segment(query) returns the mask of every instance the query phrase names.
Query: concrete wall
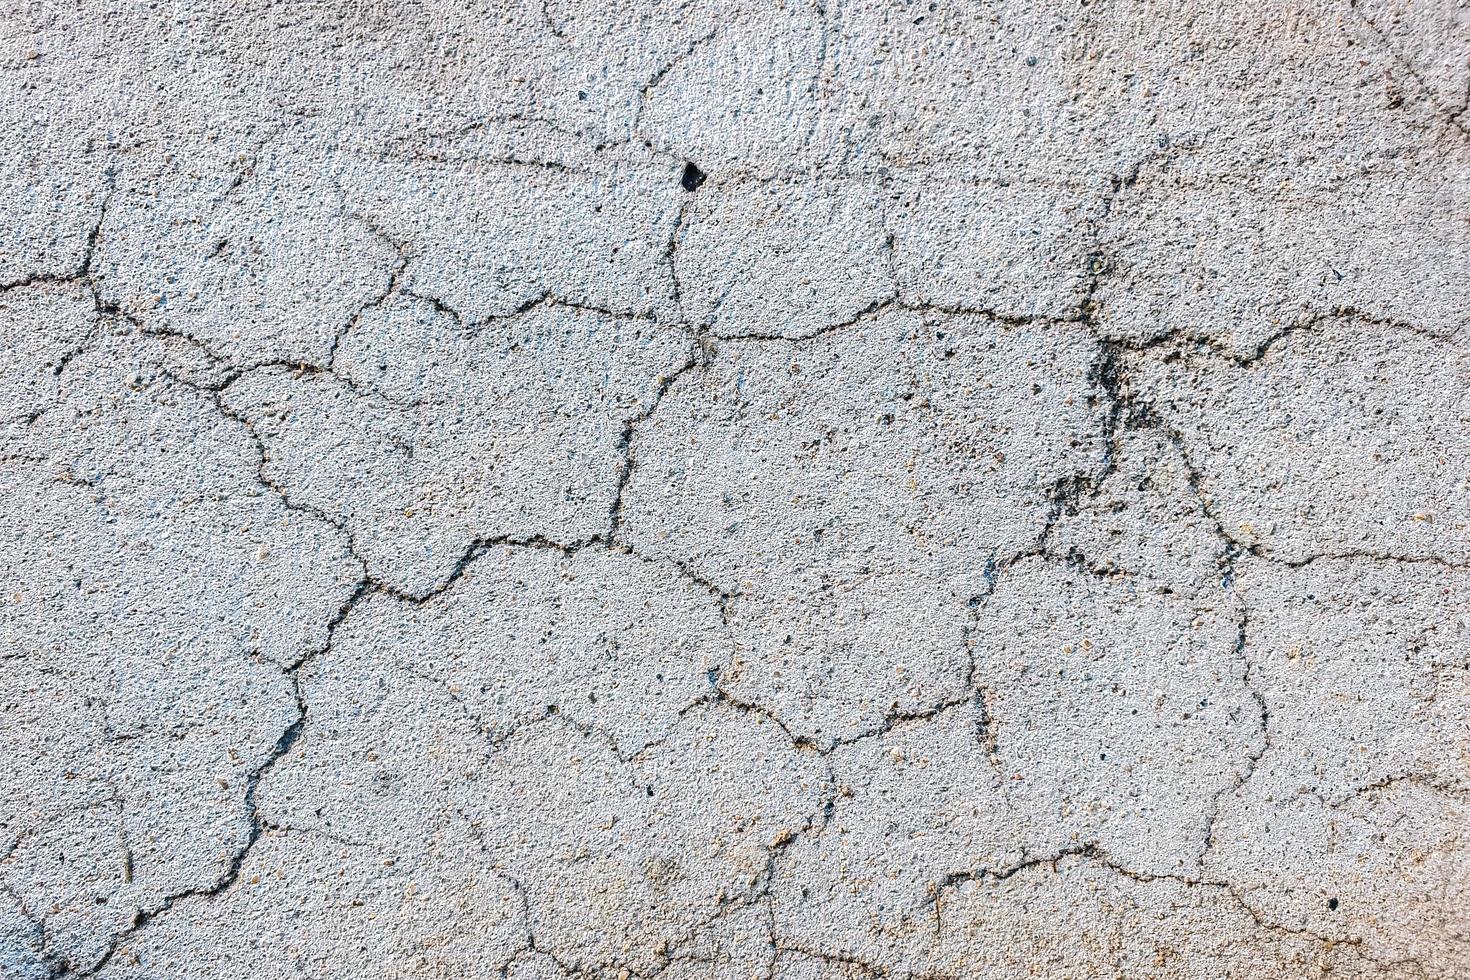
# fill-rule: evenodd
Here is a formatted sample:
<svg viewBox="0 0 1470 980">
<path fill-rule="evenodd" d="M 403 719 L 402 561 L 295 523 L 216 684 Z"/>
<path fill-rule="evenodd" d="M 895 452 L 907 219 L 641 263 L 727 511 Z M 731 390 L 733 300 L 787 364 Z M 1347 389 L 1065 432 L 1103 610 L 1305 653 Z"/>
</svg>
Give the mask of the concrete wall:
<svg viewBox="0 0 1470 980">
<path fill-rule="evenodd" d="M 1470 978 L 1470 64 L 1470 13 L 1457 0 L 772 2 L 622 0 L 3 3 L 0 58 L 0 974 L 7 978 L 987 978 Z"/>
</svg>

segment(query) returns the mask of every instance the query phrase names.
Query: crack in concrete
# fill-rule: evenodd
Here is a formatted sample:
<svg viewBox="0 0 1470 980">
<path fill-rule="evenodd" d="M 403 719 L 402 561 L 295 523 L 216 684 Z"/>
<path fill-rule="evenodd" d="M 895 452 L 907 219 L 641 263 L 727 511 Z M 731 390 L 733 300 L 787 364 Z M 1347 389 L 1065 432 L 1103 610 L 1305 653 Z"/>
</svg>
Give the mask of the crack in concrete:
<svg viewBox="0 0 1470 980">
<path fill-rule="evenodd" d="M 713 316 L 737 306 L 730 286 L 715 289 L 707 324 L 690 322 L 678 258 L 696 218 L 695 202 L 784 179 L 760 175 L 773 169 L 770 159 L 756 159 L 760 145 L 742 146 L 736 136 L 727 134 L 732 149 L 746 150 L 751 162 L 706 173 L 671 148 L 676 139 L 661 131 L 648 108 L 670 75 L 708 45 L 731 36 L 743 44 L 742 22 L 722 23 L 690 40 L 637 85 L 636 95 L 616 125 L 627 124 L 628 139 L 598 142 L 590 153 L 630 147 L 631 169 L 664 172 L 663 164 L 683 164 L 694 169 L 661 250 L 656 256 L 656 273 L 637 286 L 656 298 L 648 308 L 619 309 L 617 300 L 600 304 L 567 298 L 576 294 L 563 286 L 534 289 L 504 312 L 476 318 L 455 306 L 456 289 L 439 287 L 427 273 L 418 281 L 420 255 L 410 242 L 395 239 L 372 215 L 342 210 L 339 219 L 361 223 L 394 257 L 381 282 L 354 294 L 350 315 L 336 323 L 323 357 L 241 357 L 228 352 L 234 348 L 189 325 L 157 325 L 104 297 L 104 281 L 95 267 L 117 218 L 115 197 L 118 169 L 128 165 L 124 154 L 108 168 L 96 217 L 82 241 L 76 264 L 59 273 L 27 273 L 0 285 L 0 294 L 49 285 L 82 285 L 91 293 L 94 320 L 88 334 L 45 366 L 58 378 L 68 378 L 79 357 L 94 347 L 108 325 L 162 341 L 186 344 L 210 366 L 201 379 L 184 370 L 164 372 L 176 383 L 199 394 L 207 406 L 242 429 L 255 449 L 254 481 L 287 511 L 337 533 L 356 572 L 343 599 L 324 621 L 324 638 L 273 662 L 284 678 L 295 709 L 261 759 L 246 772 L 238 841 L 233 842 L 227 863 L 211 879 L 147 902 L 90 966 L 72 962 L 66 949 L 53 949 L 46 913 L 32 907 L 5 878 L 0 887 L 15 903 L 51 977 L 88 977 L 103 973 L 149 926 L 190 902 L 208 902 L 236 889 L 257 844 L 269 834 L 313 834 L 344 846 L 369 847 L 372 842 L 262 817 L 259 796 L 278 764 L 300 750 L 314 720 L 301 673 L 331 653 L 358 606 L 378 596 L 413 608 L 427 608 L 461 586 L 481 559 L 502 549 L 551 552 L 569 558 L 587 551 L 634 558 L 670 571 L 718 609 L 722 640 L 729 641 L 731 655 L 707 672 L 707 689 L 680 705 L 668 729 L 635 751 L 622 750 L 609 727 L 580 721 L 552 708 L 528 712 L 507 725 L 492 723 L 446 679 L 416 663 L 403 668 L 407 675 L 438 686 L 484 739 L 487 760 L 507 740 L 539 724 L 562 726 L 611 753 L 621 765 L 641 764 L 687 729 L 693 731 L 707 710 L 771 723 L 795 755 L 824 774 L 819 795 L 804 801 L 800 826 L 765 847 L 763 864 L 746 883 L 689 913 L 653 956 L 651 967 L 633 969 L 616 956 L 580 966 L 568 950 L 535 935 L 538 918 L 559 913 L 555 907 L 536 908 L 526 881 L 498 868 L 493 873 L 517 895 L 526 935 L 500 967 L 502 974 L 517 957 L 532 954 L 549 958 L 563 975 L 595 977 L 614 971 L 648 980 L 680 967 L 716 971 L 720 953 L 704 951 L 699 944 L 701 932 L 737 914 L 760 913 L 769 947 L 760 958 L 766 978 L 778 977 L 784 956 L 803 956 L 839 969 L 876 977 L 911 976 L 859 957 L 783 937 L 774 887 L 793 860 L 792 849 L 825 837 L 832 828 L 840 792 L 833 769 L 835 755 L 867 742 L 899 734 L 908 726 L 927 726 L 949 713 L 974 709 L 974 749 L 996 773 L 1003 769 L 993 707 L 996 690 L 978 662 L 973 643 L 984 608 L 998 585 L 1028 558 L 1057 564 L 1127 596 L 1152 588 L 1147 561 L 1103 561 L 1104 552 L 1068 541 L 1066 521 L 1100 512 L 1106 505 L 1105 483 L 1132 478 L 1120 467 L 1131 437 L 1153 433 L 1179 455 L 1190 505 L 1197 503 L 1209 539 L 1218 546 L 1218 584 L 1199 590 L 1198 603 L 1218 604 L 1234 618 L 1235 634 L 1229 669 L 1250 702 L 1242 711 L 1254 714 L 1253 731 L 1202 808 L 1203 834 L 1192 858 L 1197 871 L 1163 874 L 1132 870 L 1125 861 L 1114 859 L 1097 841 L 1077 841 L 1049 850 L 1020 849 L 1017 861 L 945 873 L 930 882 L 921 910 L 932 915 L 934 940 L 951 937 L 954 926 L 946 904 L 956 890 L 1084 864 L 1141 884 L 1164 882 L 1216 892 L 1243 911 L 1262 933 L 1349 947 L 1380 970 L 1439 976 L 1415 956 L 1395 958 L 1355 920 L 1329 931 L 1291 924 L 1290 917 L 1224 872 L 1210 876 L 1228 842 L 1216 835 L 1233 799 L 1242 798 L 1247 785 L 1266 778 L 1276 764 L 1286 711 L 1273 720 L 1272 705 L 1278 703 L 1270 671 L 1257 662 L 1256 633 L 1264 628 L 1259 606 L 1236 588 L 1238 573 L 1256 561 L 1294 571 L 1322 563 L 1422 566 L 1448 572 L 1470 571 L 1470 563 L 1421 553 L 1387 539 L 1359 548 L 1314 547 L 1289 553 L 1228 529 L 1221 515 L 1231 509 L 1217 501 L 1211 475 L 1217 461 L 1191 442 L 1187 420 L 1163 415 L 1144 394 L 1140 377 L 1146 364 L 1161 359 L 1168 363 L 1221 362 L 1228 371 L 1261 371 L 1284 359 L 1310 356 L 1316 338 L 1337 324 L 1430 340 L 1457 354 L 1465 351 L 1464 339 L 1454 327 L 1436 328 L 1434 318 L 1389 302 L 1315 306 L 1304 303 L 1288 322 L 1277 322 L 1247 349 L 1237 348 L 1212 330 L 1162 319 L 1142 337 L 1113 335 L 1116 325 L 1104 319 L 1103 299 L 1125 258 L 1108 252 L 1109 237 L 1124 208 L 1114 206 L 1154 168 L 1169 169 L 1188 134 L 1140 156 L 1128 170 L 1106 177 L 1101 194 L 1089 192 L 1085 231 L 1067 236 L 1066 247 L 1081 246 L 1082 266 L 1067 273 L 1079 277 L 1074 306 L 1061 305 L 1059 315 L 1019 314 L 1000 297 L 994 303 L 957 301 L 937 289 L 935 298 L 921 299 L 911 285 L 906 291 L 895 256 L 896 230 L 890 210 L 896 174 L 919 158 L 903 125 L 871 136 L 879 144 L 876 157 L 887 165 L 869 174 L 864 169 L 860 114 L 834 121 L 844 134 L 834 167 L 813 165 L 809 176 L 834 180 L 872 180 L 878 187 L 879 228 L 883 236 L 878 261 L 887 271 L 877 275 L 878 299 L 866 291 L 839 312 L 821 311 L 819 326 L 790 333 L 767 329 L 715 330 Z M 1025 484 L 1042 526 L 1032 541 L 1029 524 L 1024 546 L 990 550 L 978 578 L 985 585 L 971 597 L 958 629 L 966 663 L 960 678 L 937 693 L 931 687 L 902 707 L 897 700 L 875 720 L 826 743 L 804 734 L 771 698 L 743 696 L 733 678 L 738 663 L 732 638 L 748 586 L 728 587 L 719 583 L 728 580 L 683 556 L 658 553 L 625 524 L 625 511 L 636 513 L 628 499 L 659 461 L 649 445 L 664 402 L 675 403 L 742 345 L 818 345 L 899 312 L 927 318 L 975 318 L 997 327 L 1002 339 L 1026 330 L 1041 333 L 1061 344 L 1074 333 L 1097 350 L 1083 383 L 1089 408 L 1097 411 L 1096 431 L 1088 421 L 1086 437 L 1100 447 L 1100 457 L 1058 477 L 1053 469 Z M 651 377 L 651 392 L 608 426 L 614 470 L 606 488 L 606 520 L 599 513 L 577 535 L 559 536 L 553 522 L 533 521 L 525 532 L 477 533 L 467 541 L 456 538 L 447 570 L 428 587 L 409 590 L 394 584 L 382 567 L 369 565 L 361 523 L 303 499 L 288 477 L 274 475 L 269 439 L 247 413 L 231 407 L 226 394 L 255 373 L 330 377 L 354 398 L 408 412 L 454 406 L 455 395 L 429 392 L 422 398 L 404 398 L 362 380 L 339 364 L 339 352 L 373 312 L 401 298 L 423 303 L 452 321 L 465 338 L 547 307 L 650 324 L 687 333 L 688 353 L 672 367 Z M 452 124 L 464 114 L 414 114 L 413 125 L 423 127 L 425 118 L 450 123 L 428 132 L 403 133 L 402 126 L 389 127 L 390 137 L 371 142 L 379 150 L 359 154 L 365 164 L 389 159 L 409 164 L 486 166 L 590 174 L 601 171 L 581 166 L 591 141 L 586 130 L 567 124 L 551 105 L 546 112 L 516 111 L 509 101 L 507 111 Z M 813 4 L 818 25 L 814 74 L 795 83 L 827 114 L 848 112 L 848 100 L 879 120 L 885 93 L 861 91 L 842 74 L 862 57 L 861 12 Z M 1336 811 L 1402 787 L 1417 787 L 1463 803 L 1470 797 L 1462 782 L 1444 777 L 1427 768 L 1383 775 L 1343 793 L 1300 791 Z M 460 158 L 434 141 L 462 137 L 503 125 L 521 128 L 540 126 L 576 143 L 565 162 L 529 139 L 511 143 L 516 148 Z M 237 198 L 248 182 L 264 180 L 261 163 L 268 149 L 302 124 L 305 110 L 292 108 L 278 125 L 245 130 L 253 146 L 229 166 L 229 181 L 213 206 Z M 998 178 L 989 172 L 950 175 L 943 172 L 973 162 L 965 150 L 945 152 L 946 126 L 964 128 L 933 102 L 911 122 L 914 132 L 937 144 L 929 168 L 954 182 L 995 185 Z M 1399 43 L 1353 0 L 1351 10 L 1434 106 L 1435 114 L 1466 135 L 1462 108 L 1440 106 L 1431 85 Z M 880 65 L 906 66 L 916 91 L 922 91 L 922 72 L 906 61 L 902 46 L 908 26 L 938 32 L 923 43 L 933 44 L 936 63 L 946 65 L 940 41 L 947 29 L 954 37 L 967 38 L 963 30 L 920 25 L 937 11 L 920 12 L 910 25 L 885 22 L 880 36 L 898 52 L 878 60 Z M 783 140 L 781 152 L 804 160 L 815 152 L 829 117 L 816 112 L 797 135 Z M 544 0 L 532 15 L 544 33 L 565 43 L 569 25 L 557 22 L 551 5 Z M 131 884 L 134 844 L 119 820 L 117 846 Z M 463 809 L 457 812 L 486 856 L 496 855 L 482 828 Z M 21 448 L 2 457 L 9 463 L 43 465 L 48 456 Z M 33 427 L 51 408 L 45 403 L 12 419 Z M 1096 93 L 1078 84 L 1072 100 L 1089 112 Z M 123 813 L 123 799 L 111 781 L 112 803 Z M 124 743 L 138 734 L 109 732 L 108 737 Z M 349 197 L 340 175 L 333 175 L 339 196 Z M 3 866 L 21 845 L 18 839 L 0 859 Z M 628 774 L 625 781 L 639 790 L 645 787 Z M 964 86 L 942 90 L 959 98 Z M 1087 57 L 1098 60 L 1104 53 L 1090 50 Z M 966 423 L 982 427 L 985 419 L 970 419 Z M 232 253 L 221 251 L 221 261 L 232 261 Z"/>
</svg>

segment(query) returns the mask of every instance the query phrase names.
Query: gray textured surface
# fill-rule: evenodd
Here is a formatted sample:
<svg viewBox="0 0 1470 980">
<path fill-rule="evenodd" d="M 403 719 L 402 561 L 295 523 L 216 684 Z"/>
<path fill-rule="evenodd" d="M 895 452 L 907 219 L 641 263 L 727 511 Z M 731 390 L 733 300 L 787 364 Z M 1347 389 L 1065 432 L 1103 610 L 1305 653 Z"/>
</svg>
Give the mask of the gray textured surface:
<svg viewBox="0 0 1470 980">
<path fill-rule="evenodd" d="M 541 0 L 537 2 L 4 3 L 0 23 L 0 568 L 0 975 L 9 978 L 862 978 L 1470 978 L 1470 11 L 1458 0 L 1257 3 Z"/>
</svg>

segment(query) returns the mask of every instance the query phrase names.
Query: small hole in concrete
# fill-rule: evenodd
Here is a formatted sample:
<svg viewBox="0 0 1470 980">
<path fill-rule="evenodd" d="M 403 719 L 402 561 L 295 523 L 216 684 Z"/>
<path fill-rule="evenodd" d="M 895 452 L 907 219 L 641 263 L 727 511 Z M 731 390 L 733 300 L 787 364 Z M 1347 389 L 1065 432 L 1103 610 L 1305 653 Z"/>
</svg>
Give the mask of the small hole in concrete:
<svg viewBox="0 0 1470 980">
<path fill-rule="evenodd" d="M 701 169 L 691 162 L 686 162 L 681 179 L 681 185 L 685 191 L 692 192 L 698 189 L 706 179 L 706 175 Z"/>
<path fill-rule="evenodd" d="M 1335 897 L 1333 897 L 1328 899 L 1327 905 L 1330 910 L 1335 911 L 1339 906 L 1339 900 Z"/>
</svg>

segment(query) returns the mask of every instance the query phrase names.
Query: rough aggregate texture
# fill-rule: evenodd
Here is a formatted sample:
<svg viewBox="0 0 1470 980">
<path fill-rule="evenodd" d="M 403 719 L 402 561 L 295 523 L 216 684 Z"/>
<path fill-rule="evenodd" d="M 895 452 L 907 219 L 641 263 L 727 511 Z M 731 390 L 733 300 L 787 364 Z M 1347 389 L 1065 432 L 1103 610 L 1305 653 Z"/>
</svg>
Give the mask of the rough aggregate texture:
<svg viewBox="0 0 1470 980">
<path fill-rule="evenodd" d="M 1463 0 L 1041 0 L 610 0 L 128 3 L 3 0 L 0 25 L 0 975 L 4 980 L 437 977 L 817 980 L 1035 978 L 1459 980 L 1470 975 L 1470 15 Z"/>
</svg>

